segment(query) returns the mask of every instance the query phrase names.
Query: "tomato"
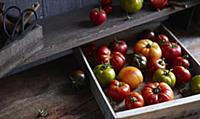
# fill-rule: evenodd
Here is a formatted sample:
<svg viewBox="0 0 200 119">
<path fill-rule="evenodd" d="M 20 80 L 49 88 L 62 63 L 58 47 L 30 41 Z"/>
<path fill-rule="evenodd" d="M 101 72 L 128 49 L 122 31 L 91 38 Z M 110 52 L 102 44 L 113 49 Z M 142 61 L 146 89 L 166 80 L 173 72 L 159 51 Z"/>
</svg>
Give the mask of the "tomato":
<svg viewBox="0 0 200 119">
<path fill-rule="evenodd" d="M 112 66 L 108 64 L 99 64 L 101 65 L 97 65 L 94 69 L 95 70 L 93 70 L 96 77 L 100 84 L 104 87 L 108 85 L 112 80 L 114 80 L 116 75 L 114 69 L 110 67 Z"/>
<path fill-rule="evenodd" d="M 181 48 L 177 43 L 169 42 L 161 46 L 163 56 L 167 61 L 172 62 L 174 58 L 179 57 L 181 54 Z"/>
<path fill-rule="evenodd" d="M 182 66 L 177 66 L 173 67 L 173 70 L 172 70 L 176 77 L 178 85 L 179 84 L 181 84 L 189 82 L 191 79 L 191 75 L 190 71 Z"/>
<path fill-rule="evenodd" d="M 160 35 L 156 36 L 155 41 L 156 42 L 160 45 L 163 45 L 169 42 L 169 38 L 165 35 L 163 34 L 158 34 Z"/>
<path fill-rule="evenodd" d="M 103 9 L 106 13 L 106 14 L 110 14 L 112 12 L 113 8 L 111 5 L 107 5 L 102 7 Z"/>
<path fill-rule="evenodd" d="M 200 75 L 195 75 L 197 76 L 192 77 L 192 79 L 190 83 L 190 88 L 193 94 L 199 94 L 200 92 Z"/>
<path fill-rule="evenodd" d="M 159 58 L 153 58 L 148 61 L 148 66 L 147 64 L 149 72 L 153 74 L 157 69 L 165 69 L 166 68 L 166 64 L 164 60 Z"/>
<path fill-rule="evenodd" d="M 124 99 L 129 95 L 130 91 L 130 86 L 127 84 L 123 82 L 120 82 L 116 80 L 113 80 L 110 84 L 108 88 L 108 96 L 112 98 L 113 100 L 118 101 L 122 101 Z"/>
<path fill-rule="evenodd" d="M 128 61 L 129 65 L 134 66 L 140 69 L 145 69 L 147 64 L 147 60 L 146 57 L 140 54 L 129 54 L 127 57 L 127 63 Z"/>
<path fill-rule="evenodd" d="M 110 50 L 113 52 L 119 52 L 123 54 L 124 55 L 127 53 L 128 47 L 125 41 L 121 40 L 118 40 L 116 39 L 112 41 L 109 45 Z"/>
<path fill-rule="evenodd" d="M 157 69 L 153 76 L 153 81 L 156 82 L 163 82 L 167 83 L 170 87 L 174 87 L 176 82 L 176 78 L 173 72 L 170 71 L 165 69 Z"/>
<path fill-rule="evenodd" d="M 173 66 L 182 66 L 186 68 L 189 68 L 190 64 L 188 60 L 184 57 L 176 57 L 173 61 Z"/>
<path fill-rule="evenodd" d="M 112 0 L 100 0 L 100 3 L 103 7 L 108 5 L 112 5 Z"/>
<path fill-rule="evenodd" d="M 162 9 L 166 6 L 168 5 L 168 0 L 150 0 L 150 4 L 156 9 L 158 10 L 158 11 Z"/>
<path fill-rule="evenodd" d="M 142 72 L 137 68 L 132 66 L 129 66 L 122 68 L 119 73 L 117 78 L 121 81 L 125 82 L 125 83 L 129 84 L 132 89 L 139 87 L 140 85 L 143 81 L 143 77 Z"/>
<path fill-rule="evenodd" d="M 125 107 L 128 109 L 133 109 L 144 106 L 144 100 L 142 96 L 142 95 L 137 92 L 131 92 L 129 96 L 125 98 Z"/>
<path fill-rule="evenodd" d="M 110 63 L 110 58 L 111 52 L 109 48 L 107 46 L 103 45 L 99 47 L 97 53 L 97 64 L 105 63 L 108 64 Z"/>
<path fill-rule="evenodd" d="M 142 95 L 144 99 L 146 105 L 156 104 L 159 103 L 169 101 L 174 99 L 174 95 L 173 91 L 170 86 L 167 83 L 163 82 L 159 83 L 155 82 L 157 83 L 149 83 L 145 85 L 142 91 Z"/>
<path fill-rule="evenodd" d="M 95 25 L 99 25 L 103 23 L 107 20 L 107 16 L 104 10 L 100 8 L 95 8 L 91 10 L 90 13 L 90 21 Z"/>
<path fill-rule="evenodd" d="M 159 46 L 156 42 L 152 42 L 151 40 L 147 39 L 143 39 L 139 41 L 138 41 L 133 48 L 133 52 L 135 53 L 144 55 L 144 56 L 148 58 L 146 59 L 156 58 L 160 58 L 162 56 L 162 52 Z"/>
<path fill-rule="evenodd" d="M 118 72 L 122 69 L 126 62 L 126 60 L 124 56 L 125 55 L 123 55 L 119 52 L 113 52 L 111 55 L 110 63 L 115 70 L 117 72 Z"/>
<path fill-rule="evenodd" d="M 120 0 L 120 5 L 122 9 L 128 13 L 135 13 L 141 10 L 143 6 L 143 0 Z"/>
<path fill-rule="evenodd" d="M 151 30 L 145 30 L 141 32 L 139 38 L 145 39 L 149 39 L 153 41 L 154 41 L 155 37 L 156 37 L 155 32 L 154 32 Z"/>
</svg>

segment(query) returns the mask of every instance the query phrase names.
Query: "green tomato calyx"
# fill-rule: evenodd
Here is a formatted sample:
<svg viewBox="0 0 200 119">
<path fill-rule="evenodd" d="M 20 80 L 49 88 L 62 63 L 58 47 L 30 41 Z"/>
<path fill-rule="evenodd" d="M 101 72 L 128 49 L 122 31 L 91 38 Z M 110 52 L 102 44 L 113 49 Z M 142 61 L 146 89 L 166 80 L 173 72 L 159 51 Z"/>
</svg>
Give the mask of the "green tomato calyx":
<svg viewBox="0 0 200 119">
<path fill-rule="evenodd" d="M 130 100 L 134 102 L 138 102 L 138 99 L 135 97 L 131 97 Z"/>
</svg>

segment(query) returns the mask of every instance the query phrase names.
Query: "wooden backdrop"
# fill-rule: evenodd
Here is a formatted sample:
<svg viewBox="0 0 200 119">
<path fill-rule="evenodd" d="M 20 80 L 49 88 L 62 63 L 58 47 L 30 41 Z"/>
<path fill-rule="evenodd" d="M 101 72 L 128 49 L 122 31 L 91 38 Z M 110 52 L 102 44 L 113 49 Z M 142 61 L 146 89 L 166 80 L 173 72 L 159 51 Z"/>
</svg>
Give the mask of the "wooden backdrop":
<svg viewBox="0 0 200 119">
<path fill-rule="evenodd" d="M 45 18 L 43 17 L 51 16 L 65 12 L 79 8 L 84 7 L 82 6 L 94 5 L 98 3 L 98 0 L 0 0 L 0 1 L 5 3 L 7 7 L 8 6 L 15 5 L 21 7 L 19 8 L 24 9 L 30 7 L 34 2 L 38 1 L 41 5 L 40 9 L 38 13 L 40 18 Z"/>
</svg>

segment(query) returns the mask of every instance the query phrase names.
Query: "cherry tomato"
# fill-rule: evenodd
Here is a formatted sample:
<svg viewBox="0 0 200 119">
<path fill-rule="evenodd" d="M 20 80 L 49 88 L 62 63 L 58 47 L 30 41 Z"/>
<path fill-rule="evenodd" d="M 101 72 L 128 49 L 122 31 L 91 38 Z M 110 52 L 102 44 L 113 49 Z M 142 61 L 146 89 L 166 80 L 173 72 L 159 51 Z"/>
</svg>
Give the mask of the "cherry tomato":
<svg viewBox="0 0 200 119">
<path fill-rule="evenodd" d="M 173 61 L 173 66 L 182 66 L 186 68 L 189 68 L 190 64 L 188 60 L 184 57 L 176 57 Z"/>
<path fill-rule="evenodd" d="M 162 52 L 159 46 L 156 42 L 152 42 L 151 40 L 147 39 L 143 39 L 139 41 L 138 41 L 133 48 L 133 52 L 135 53 L 144 55 L 144 56 L 148 58 L 146 59 L 156 58 L 160 58 L 162 56 Z"/>
<path fill-rule="evenodd" d="M 125 41 L 121 40 L 118 40 L 116 39 L 112 41 L 109 45 L 110 50 L 113 52 L 119 52 L 123 54 L 124 55 L 127 53 L 128 47 Z"/>
<path fill-rule="evenodd" d="M 172 70 L 176 77 L 178 85 L 179 84 L 181 84 L 189 82 L 191 79 L 191 75 L 190 71 L 182 66 L 176 66 L 172 69 L 174 70 Z"/>
<path fill-rule="evenodd" d="M 108 96 L 112 98 L 113 100 L 117 101 L 121 101 L 130 94 L 130 86 L 127 84 L 123 82 L 120 82 L 116 80 L 113 80 L 110 84 L 108 88 Z"/>
<path fill-rule="evenodd" d="M 163 56 L 167 61 L 172 62 L 174 58 L 175 58 L 181 55 L 181 48 L 177 43 L 169 42 L 167 43 L 166 44 L 161 46 Z"/>
<path fill-rule="evenodd" d="M 174 99 L 174 95 L 173 91 L 170 86 L 167 83 L 163 82 L 159 83 L 155 82 L 157 83 L 149 83 L 145 85 L 142 91 L 142 95 L 144 99 L 146 105 L 156 104 L 159 103 L 169 101 Z"/>
<path fill-rule="evenodd" d="M 165 69 L 166 68 L 166 64 L 164 60 L 159 58 L 153 58 L 148 61 L 148 66 L 147 64 L 149 72 L 153 74 L 157 69 Z"/>
<path fill-rule="evenodd" d="M 90 13 L 90 21 L 95 25 L 99 25 L 103 23 L 107 20 L 107 16 L 104 10 L 100 8 L 95 8 L 91 10 Z"/>
<path fill-rule="evenodd" d="M 143 81 L 143 77 L 142 72 L 137 68 L 132 66 L 128 66 L 123 68 L 122 68 L 119 73 L 117 78 L 121 81 L 125 82 L 125 83 L 129 84 L 132 89 L 139 87 Z"/>
<path fill-rule="evenodd" d="M 129 96 L 125 98 L 125 107 L 128 109 L 133 109 L 138 108 L 144 106 L 144 100 L 142 96 L 142 95 L 137 92 L 131 92 Z"/>
</svg>

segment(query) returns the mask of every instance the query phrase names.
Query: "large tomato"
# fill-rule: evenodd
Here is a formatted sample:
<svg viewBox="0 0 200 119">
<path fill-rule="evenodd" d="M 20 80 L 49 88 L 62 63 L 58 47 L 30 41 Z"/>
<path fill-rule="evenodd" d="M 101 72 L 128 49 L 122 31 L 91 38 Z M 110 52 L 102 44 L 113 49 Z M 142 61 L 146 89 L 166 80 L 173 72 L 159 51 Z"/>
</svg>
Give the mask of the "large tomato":
<svg viewBox="0 0 200 119">
<path fill-rule="evenodd" d="M 95 70 L 93 70 L 96 77 L 100 84 L 104 87 L 105 87 L 113 80 L 114 80 L 116 75 L 114 69 L 110 66 L 112 65 L 106 64 L 99 64 L 101 65 L 97 65 L 94 69 Z"/>
<path fill-rule="evenodd" d="M 137 68 L 132 66 L 128 66 L 123 68 L 122 68 L 120 72 L 119 73 L 117 78 L 122 81 L 127 83 L 128 84 L 129 84 L 132 89 L 139 87 L 139 86 L 143 81 L 143 77 L 142 72 Z"/>
<path fill-rule="evenodd" d="M 175 58 L 181 55 L 181 48 L 177 43 L 169 42 L 163 45 L 161 45 L 162 53 L 163 56 L 167 61 L 172 62 L 174 58 Z"/>
<path fill-rule="evenodd" d="M 119 52 L 123 54 L 124 55 L 125 55 L 128 49 L 128 47 L 125 41 L 121 40 L 118 40 L 116 39 L 110 43 L 109 46 L 110 50 L 113 52 Z"/>
<path fill-rule="evenodd" d="M 146 57 L 140 54 L 129 54 L 127 57 L 127 63 L 128 61 L 129 65 L 134 66 L 140 69 L 145 69 L 147 65 L 147 61 Z"/>
<path fill-rule="evenodd" d="M 123 55 L 119 52 L 112 52 L 110 60 L 110 63 L 115 70 L 117 72 L 118 72 L 122 69 L 126 62 L 126 60 L 124 56 L 125 55 Z"/>
<path fill-rule="evenodd" d="M 174 95 L 173 91 L 170 86 L 166 83 L 164 82 L 160 82 L 162 83 L 149 83 L 145 85 L 142 91 L 142 95 L 144 99 L 146 105 L 156 104 L 159 103 L 169 101 L 173 99 L 174 99 Z"/>
<path fill-rule="evenodd" d="M 156 36 L 155 41 L 156 42 L 160 45 L 163 45 L 169 42 L 169 38 L 165 35 L 164 34 L 160 34 Z"/>
<path fill-rule="evenodd" d="M 151 40 L 147 39 L 143 39 L 139 41 L 138 41 L 133 48 L 133 52 L 139 54 L 141 54 L 147 57 L 147 59 L 156 58 L 160 58 L 162 56 L 162 52 L 159 46 L 156 42 L 152 42 Z"/>
<path fill-rule="evenodd" d="M 176 77 L 178 85 L 179 84 L 181 84 L 189 82 L 191 79 L 191 75 L 190 71 L 182 66 L 177 66 L 173 67 L 173 70 L 172 70 Z"/>
<path fill-rule="evenodd" d="M 186 68 L 189 68 L 190 65 L 190 62 L 185 57 L 187 57 L 186 55 L 185 57 L 177 57 L 173 60 L 173 66 L 182 66 Z M 188 57 L 189 57 L 189 56 Z"/>
<path fill-rule="evenodd" d="M 105 63 L 108 64 L 110 63 L 110 58 L 111 52 L 109 48 L 105 45 L 103 45 L 99 47 L 97 53 L 97 64 Z"/>
<path fill-rule="evenodd" d="M 144 100 L 142 96 L 142 95 L 137 92 L 131 92 L 130 95 L 125 98 L 125 107 L 128 109 L 133 109 L 144 106 Z"/>
<path fill-rule="evenodd" d="M 130 94 L 130 86 L 127 84 L 123 82 L 119 82 L 118 80 L 113 80 L 110 84 L 108 88 L 108 96 L 112 98 L 113 100 L 117 101 L 121 101 Z"/>
<path fill-rule="evenodd" d="M 90 13 L 90 21 L 95 25 L 99 25 L 103 23 L 107 20 L 107 16 L 104 10 L 100 8 L 95 8 L 91 10 Z"/>
<path fill-rule="evenodd" d="M 159 58 L 153 58 L 149 60 L 147 64 L 149 65 L 147 65 L 148 67 L 148 71 L 153 74 L 157 69 L 165 69 L 166 68 L 166 64 L 164 60 Z"/>
</svg>

